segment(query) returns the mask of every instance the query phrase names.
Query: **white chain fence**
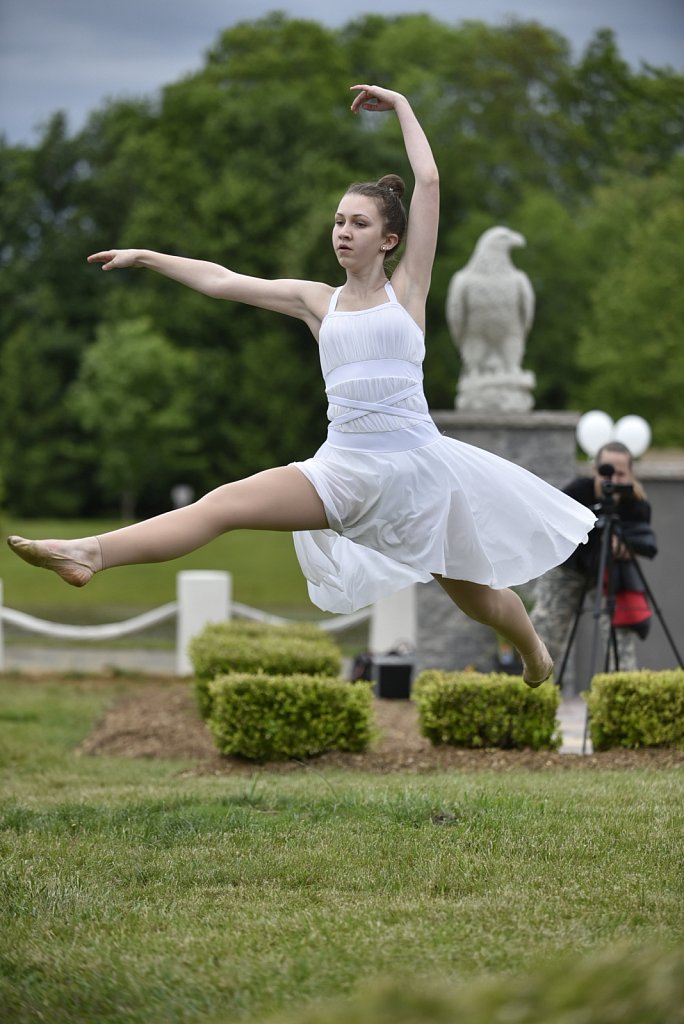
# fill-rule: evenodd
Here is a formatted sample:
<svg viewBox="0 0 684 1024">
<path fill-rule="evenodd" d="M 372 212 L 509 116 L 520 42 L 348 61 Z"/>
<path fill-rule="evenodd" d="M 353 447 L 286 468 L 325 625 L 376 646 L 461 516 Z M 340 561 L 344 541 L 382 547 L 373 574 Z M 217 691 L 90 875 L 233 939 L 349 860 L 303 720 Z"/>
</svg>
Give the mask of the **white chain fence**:
<svg viewBox="0 0 684 1024">
<path fill-rule="evenodd" d="M 275 624 L 288 624 L 295 620 L 273 615 L 232 600 L 232 577 L 230 573 L 217 571 L 182 571 L 176 576 L 176 600 L 149 611 L 120 622 L 82 626 L 58 623 L 38 618 L 4 606 L 2 582 L 0 580 L 0 672 L 5 668 L 4 645 L 4 622 L 30 634 L 58 639 L 79 640 L 85 642 L 119 638 L 137 633 L 170 619 L 176 619 L 176 675 L 183 676 L 193 673 L 188 654 L 189 641 L 209 623 L 225 621 L 237 617 Z M 395 647 L 400 643 L 415 644 L 415 588 L 410 587 L 367 608 L 349 614 L 321 620 L 316 624 L 327 632 L 338 633 L 365 622 L 369 622 L 369 649 L 380 654 Z"/>
</svg>

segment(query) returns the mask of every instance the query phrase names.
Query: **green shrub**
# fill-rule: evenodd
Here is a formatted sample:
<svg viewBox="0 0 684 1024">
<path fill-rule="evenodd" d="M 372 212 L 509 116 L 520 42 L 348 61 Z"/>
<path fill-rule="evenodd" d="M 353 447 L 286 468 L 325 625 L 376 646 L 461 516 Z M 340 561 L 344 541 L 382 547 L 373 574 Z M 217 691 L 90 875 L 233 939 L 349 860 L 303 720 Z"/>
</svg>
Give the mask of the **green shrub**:
<svg viewBox="0 0 684 1024">
<path fill-rule="evenodd" d="M 503 674 L 482 674 L 474 671 L 456 672 L 429 670 L 419 674 L 413 689 L 413 698 L 418 705 L 420 730 L 434 745 L 443 744 L 472 748 L 496 747 L 505 748 L 556 749 L 560 744 L 556 716 L 560 698 L 557 688 L 550 682 L 532 690 L 518 678 Z"/>
<path fill-rule="evenodd" d="M 281 636 L 298 637 L 304 640 L 310 640 L 317 641 L 326 640 L 331 643 L 330 635 L 313 622 L 291 622 L 280 624 L 244 619 L 234 619 L 227 622 L 215 624 L 209 627 L 209 631 L 234 635 L 259 637 L 270 636 Z"/>
<path fill-rule="evenodd" d="M 208 724 L 221 753 L 262 761 L 306 757 L 333 750 L 360 751 L 366 749 L 374 736 L 372 692 L 369 684 L 352 684 L 341 679 L 299 674 L 275 676 L 236 673 L 218 677 L 209 683 L 211 710 Z"/>
<path fill-rule="evenodd" d="M 194 688 L 201 714 L 206 718 L 211 713 L 211 699 L 208 686 L 210 680 L 220 675 L 237 672 L 273 675 L 303 674 L 322 676 L 339 676 L 341 668 L 341 652 L 329 636 L 315 625 L 307 623 L 279 626 L 250 622 L 229 622 L 209 625 L 191 640 L 189 652 L 195 675 Z"/>
<path fill-rule="evenodd" d="M 590 734 L 594 750 L 598 751 L 618 747 L 634 749 L 644 747 L 684 747 L 684 669 L 665 671 L 618 672 L 594 676 L 590 692 L 586 696 L 590 717 Z"/>
<path fill-rule="evenodd" d="M 295 1013 L 269 1018 L 272 1024 L 403 1024 L 550 1024 L 684 1024 L 684 954 L 681 949 L 665 950 L 653 946 L 639 949 L 620 947 L 605 951 L 594 951 L 545 963 L 516 977 L 487 978 L 457 985 L 443 980 L 389 978 L 368 982 L 351 998 L 331 1000 L 327 1005 L 298 1009 Z"/>
</svg>

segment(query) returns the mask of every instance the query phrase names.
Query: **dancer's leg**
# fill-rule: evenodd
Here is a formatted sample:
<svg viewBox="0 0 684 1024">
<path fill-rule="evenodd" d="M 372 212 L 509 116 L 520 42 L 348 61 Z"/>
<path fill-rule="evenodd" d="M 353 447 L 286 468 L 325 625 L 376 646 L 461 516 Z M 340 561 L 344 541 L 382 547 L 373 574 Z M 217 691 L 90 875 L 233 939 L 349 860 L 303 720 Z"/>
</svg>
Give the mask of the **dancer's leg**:
<svg viewBox="0 0 684 1024">
<path fill-rule="evenodd" d="M 10 547 L 29 563 L 51 569 L 72 585 L 82 586 L 99 570 L 128 564 L 156 562 L 173 559 L 197 549 L 227 531 L 244 528 L 290 531 L 327 528 L 328 524 L 322 502 L 310 481 L 297 468 L 288 466 L 265 471 L 249 478 L 219 487 L 193 504 L 100 536 L 73 540 L 28 541 L 17 537 L 9 538 Z"/>
<path fill-rule="evenodd" d="M 457 580 L 436 576 L 437 581 L 458 607 L 471 618 L 491 627 L 516 648 L 522 659 L 524 668 L 523 677 L 529 685 L 536 686 L 550 676 L 553 668 L 553 662 L 530 620 L 522 600 L 515 592 L 509 589 L 495 589 L 468 581 Z"/>
<path fill-rule="evenodd" d="M 534 605 L 530 617 L 533 626 L 539 635 L 543 636 L 550 654 L 556 660 L 563 654 L 572 625 L 585 589 L 585 579 L 583 575 L 567 568 L 560 566 L 551 569 L 536 581 L 534 592 Z"/>
<path fill-rule="evenodd" d="M 223 533 L 237 529 L 255 529 L 290 531 L 327 528 L 328 524 L 322 502 L 310 481 L 297 468 L 288 466 L 264 471 L 246 479 L 223 485 L 210 492 L 193 504 L 100 536 L 104 567 L 171 560 L 203 546 Z"/>
</svg>

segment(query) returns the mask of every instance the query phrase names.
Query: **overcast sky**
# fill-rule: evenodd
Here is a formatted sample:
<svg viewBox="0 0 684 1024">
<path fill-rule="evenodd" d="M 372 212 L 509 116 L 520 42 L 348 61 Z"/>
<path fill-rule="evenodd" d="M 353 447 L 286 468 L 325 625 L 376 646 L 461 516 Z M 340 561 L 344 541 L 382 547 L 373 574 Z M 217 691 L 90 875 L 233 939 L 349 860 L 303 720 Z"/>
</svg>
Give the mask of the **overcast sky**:
<svg viewBox="0 0 684 1024">
<path fill-rule="evenodd" d="M 264 0 L 67 0 L 0 0 L 0 131 L 9 143 L 36 143 L 36 127 L 58 109 L 67 111 L 70 131 L 79 130 L 88 114 L 107 98 L 129 96 L 154 96 L 159 88 L 202 66 L 204 54 L 214 43 L 220 31 L 239 21 L 256 19 L 277 8 L 295 17 L 306 17 L 336 27 L 368 12 L 389 16 L 422 11 L 453 25 L 464 19 L 475 19 L 501 25 L 508 16 L 537 21 L 564 34 L 577 57 L 598 27 L 608 27 L 615 30 L 620 52 L 636 68 L 642 60 L 654 65 L 684 71 L 684 0 L 479 0 L 470 3 L 459 0 L 296 0 L 280 3 Z"/>
</svg>

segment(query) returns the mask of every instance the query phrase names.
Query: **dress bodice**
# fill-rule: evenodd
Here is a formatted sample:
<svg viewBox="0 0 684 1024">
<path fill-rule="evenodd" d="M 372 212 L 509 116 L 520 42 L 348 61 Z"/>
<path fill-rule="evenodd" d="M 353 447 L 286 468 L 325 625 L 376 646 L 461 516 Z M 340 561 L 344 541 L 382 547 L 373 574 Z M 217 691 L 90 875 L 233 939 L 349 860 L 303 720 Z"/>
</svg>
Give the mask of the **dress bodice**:
<svg viewBox="0 0 684 1024">
<path fill-rule="evenodd" d="M 320 357 L 328 401 L 328 442 L 336 446 L 387 451 L 415 447 L 433 439 L 437 432 L 429 413 L 423 391 L 422 363 L 425 353 L 423 333 L 407 311 L 398 301 L 391 285 L 388 281 L 385 285 L 388 301 L 368 309 L 356 311 L 336 311 L 340 288 L 333 293 L 328 312 L 322 323 L 319 338 Z"/>
</svg>

